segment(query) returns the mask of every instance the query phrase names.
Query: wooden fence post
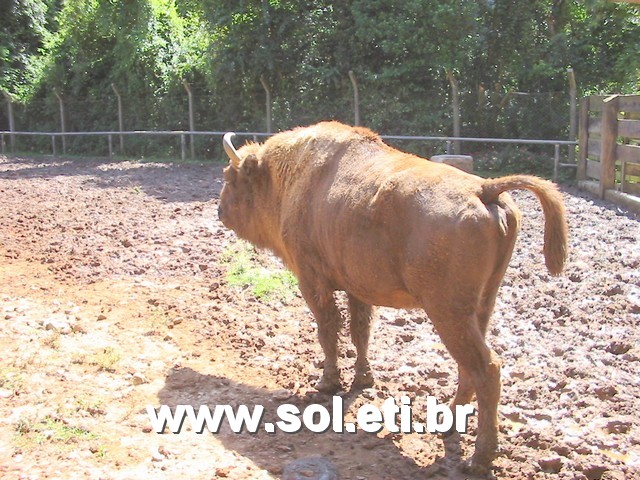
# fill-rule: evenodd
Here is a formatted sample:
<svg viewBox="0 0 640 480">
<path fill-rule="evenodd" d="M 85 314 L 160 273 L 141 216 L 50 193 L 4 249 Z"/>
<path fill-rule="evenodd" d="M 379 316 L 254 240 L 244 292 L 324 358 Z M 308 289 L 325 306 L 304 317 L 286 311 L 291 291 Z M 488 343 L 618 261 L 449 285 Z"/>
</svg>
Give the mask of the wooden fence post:
<svg viewBox="0 0 640 480">
<path fill-rule="evenodd" d="M 348 74 L 353 87 L 354 103 L 354 125 L 359 127 L 360 123 L 359 95 L 357 80 L 355 75 L 353 71 L 349 70 Z"/>
<path fill-rule="evenodd" d="M 271 91 L 268 83 L 262 74 L 260 77 L 260 81 L 265 91 L 266 97 L 265 104 L 266 102 L 266 127 L 267 133 L 272 133 L 272 108 Z"/>
<path fill-rule="evenodd" d="M 580 102 L 579 134 L 579 153 L 576 177 L 578 181 L 586 181 L 586 170 L 589 135 L 589 119 L 590 97 L 583 97 Z"/>
<path fill-rule="evenodd" d="M 62 141 L 63 155 L 66 155 L 66 135 L 63 135 L 66 133 L 65 120 L 65 115 L 63 98 L 54 87 L 53 91 L 59 102 L 60 120 L 60 127 L 62 135 Z"/>
<path fill-rule="evenodd" d="M 123 133 L 123 119 L 122 106 L 121 97 L 114 84 L 111 82 L 111 87 L 115 94 L 117 98 L 118 112 L 118 119 L 119 131 Z M 121 134 L 119 135 L 120 145 L 120 153 L 124 155 L 124 144 L 123 135 Z"/>
<path fill-rule="evenodd" d="M 193 108 L 193 98 L 189 83 L 185 80 L 183 80 L 183 84 L 188 95 L 189 120 L 189 128 L 190 132 L 195 131 L 194 119 Z M 194 135 L 190 133 L 190 148 L 191 158 L 193 159 L 195 158 L 194 139 Z"/>
<path fill-rule="evenodd" d="M 570 120 L 569 141 L 575 141 L 577 128 L 577 86 L 573 68 L 567 68 L 570 91 L 569 93 L 570 97 Z M 568 160 L 569 163 L 575 163 L 575 146 L 570 146 Z"/>
<path fill-rule="evenodd" d="M 446 73 L 451 86 L 452 94 L 453 125 L 453 137 L 460 137 L 461 130 L 460 125 L 460 111 L 459 94 L 458 83 L 451 70 L 447 68 Z M 459 140 L 455 140 L 453 146 L 454 154 L 459 155 L 461 151 Z"/>
<path fill-rule="evenodd" d="M 619 95 L 612 95 L 603 101 L 601 134 L 600 179 L 600 198 L 604 198 L 606 190 L 614 189 L 615 185 L 615 179 L 617 140 Z"/>
</svg>

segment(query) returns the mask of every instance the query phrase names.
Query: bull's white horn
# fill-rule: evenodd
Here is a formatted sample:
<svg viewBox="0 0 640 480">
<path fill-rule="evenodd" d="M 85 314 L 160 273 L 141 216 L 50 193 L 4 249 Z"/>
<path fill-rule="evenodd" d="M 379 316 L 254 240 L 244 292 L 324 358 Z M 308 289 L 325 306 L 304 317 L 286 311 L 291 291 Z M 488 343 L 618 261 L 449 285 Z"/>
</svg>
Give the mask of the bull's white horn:
<svg viewBox="0 0 640 480">
<path fill-rule="evenodd" d="M 223 137 L 223 146 L 226 153 L 229 156 L 231 164 L 234 168 L 239 168 L 240 162 L 240 158 L 237 151 L 233 145 L 231 139 L 235 136 L 235 132 L 227 132 Z"/>
</svg>

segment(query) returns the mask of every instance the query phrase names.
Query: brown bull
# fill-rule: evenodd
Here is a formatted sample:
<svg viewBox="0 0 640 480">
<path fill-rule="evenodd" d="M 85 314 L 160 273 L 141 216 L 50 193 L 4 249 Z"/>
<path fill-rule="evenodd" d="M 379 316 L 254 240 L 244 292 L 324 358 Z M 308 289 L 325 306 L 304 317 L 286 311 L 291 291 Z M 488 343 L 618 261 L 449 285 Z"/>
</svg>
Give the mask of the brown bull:
<svg viewBox="0 0 640 480">
<path fill-rule="evenodd" d="M 220 197 L 219 216 L 223 224 L 258 247 L 273 250 L 297 276 L 301 293 L 316 318 L 320 342 L 325 355 L 324 372 L 317 389 L 330 393 L 340 389 L 340 375 L 337 366 L 337 337 L 341 318 L 332 293 L 342 289 L 348 296 L 351 336 L 357 350 L 354 389 L 373 385 L 367 353 L 373 304 L 401 308 L 423 308 L 458 366 L 460 383 L 451 407 L 468 403 L 475 392 L 478 404 L 478 432 L 476 449 L 469 466 L 475 473 L 489 470 L 497 445 L 497 408 L 500 392 L 500 366 L 498 358 L 486 345 L 485 336 L 497 293 L 514 248 L 521 214 L 506 190 L 521 189 L 532 190 L 541 202 L 545 217 L 544 254 L 547 269 L 553 274 L 561 273 L 567 254 L 567 228 L 562 197 L 553 184 L 533 176 L 517 175 L 488 180 L 390 148 L 372 131 L 335 122 L 326 122 L 277 134 L 263 144 L 249 144 L 236 151 L 230 140 L 232 133 L 225 135 L 224 147 L 232 163 L 224 171 L 225 184 Z"/>
</svg>

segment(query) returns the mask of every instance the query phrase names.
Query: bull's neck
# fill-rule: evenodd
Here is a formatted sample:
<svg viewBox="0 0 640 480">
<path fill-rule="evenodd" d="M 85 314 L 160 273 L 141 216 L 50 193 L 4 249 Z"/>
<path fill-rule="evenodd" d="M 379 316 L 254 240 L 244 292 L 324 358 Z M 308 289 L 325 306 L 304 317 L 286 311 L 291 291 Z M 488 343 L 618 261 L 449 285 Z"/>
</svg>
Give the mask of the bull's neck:
<svg viewBox="0 0 640 480">
<path fill-rule="evenodd" d="M 262 221 L 261 230 L 264 234 L 262 240 L 264 240 L 264 246 L 270 250 L 287 264 L 289 263 L 285 241 L 282 232 L 282 207 L 285 199 L 288 195 L 292 184 L 291 175 L 287 175 L 286 168 L 284 170 L 275 166 L 271 166 L 270 171 L 270 186 L 260 207 L 262 210 L 260 217 Z"/>
</svg>

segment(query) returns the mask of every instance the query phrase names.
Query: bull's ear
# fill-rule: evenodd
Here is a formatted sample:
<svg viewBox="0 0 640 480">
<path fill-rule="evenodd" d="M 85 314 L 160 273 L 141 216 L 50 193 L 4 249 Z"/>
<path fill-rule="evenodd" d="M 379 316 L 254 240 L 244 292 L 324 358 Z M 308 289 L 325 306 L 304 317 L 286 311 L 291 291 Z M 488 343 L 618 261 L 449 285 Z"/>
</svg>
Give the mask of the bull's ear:
<svg viewBox="0 0 640 480">
<path fill-rule="evenodd" d="M 242 162 L 241 168 L 246 175 L 249 176 L 255 175 L 258 171 L 259 167 L 259 162 L 257 157 L 255 154 L 251 154 L 244 158 Z"/>
</svg>

